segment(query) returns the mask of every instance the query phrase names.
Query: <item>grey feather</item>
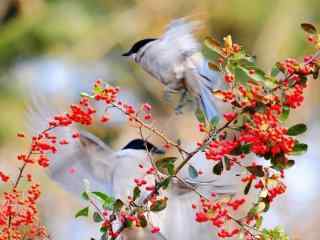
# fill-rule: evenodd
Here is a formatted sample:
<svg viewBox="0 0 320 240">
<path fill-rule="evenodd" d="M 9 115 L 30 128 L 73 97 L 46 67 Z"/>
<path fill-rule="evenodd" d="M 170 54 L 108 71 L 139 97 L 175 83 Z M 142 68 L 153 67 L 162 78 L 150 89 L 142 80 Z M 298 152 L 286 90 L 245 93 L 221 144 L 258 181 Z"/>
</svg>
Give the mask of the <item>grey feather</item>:
<svg viewBox="0 0 320 240">
<path fill-rule="evenodd" d="M 87 179 L 91 182 L 92 190 L 95 191 L 101 191 L 111 193 L 111 176 L 116 163 L 116 157 L 114 152 L 99 139 L 93 135 L 85 131 L 81 131 L 73 126 L 61 127 L 50 131 L 55 134 L 58 139 L 64 138 L 70 143 L 62 146 L 56 144 L 57 150 L 57 154 L 49 154 L 50 164 L 47 172 L 50 177 L 58 183 L 66 190 L 79 196 L 84 190 L 83 180 Z M 55 115 L 63 113 L 64 111 L 58 110 L 53 107 L 53 104 L 44 97 L 33 94 L 32 104 L 29 108 L 27 119 L 29 119 L 28 124 L 29 133 L 32 135 L 39 133 L 48 127 L 48 123 Z M 76 131 L 80 132 L 80 141 L 72 138 L 72 134 Z"/>
</svg>

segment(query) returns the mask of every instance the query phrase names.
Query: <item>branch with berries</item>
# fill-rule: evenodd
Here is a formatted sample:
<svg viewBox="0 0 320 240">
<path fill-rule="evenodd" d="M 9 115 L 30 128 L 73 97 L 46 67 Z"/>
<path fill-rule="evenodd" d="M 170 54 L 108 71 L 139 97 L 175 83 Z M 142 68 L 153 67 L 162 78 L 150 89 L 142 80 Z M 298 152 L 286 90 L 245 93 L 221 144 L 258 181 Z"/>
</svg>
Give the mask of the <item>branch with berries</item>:
<svg viewBox="0 0 320 240">
<path fill-rule="evenodd" d="M 196 209 L 195 218 L 199 223 L 210 222 L 219 229 L 218 236 L 222 238 L 237 236 L 243 236 L 247 239 L 260 239 L 267 238 L 274 231 L 280 234 L 281 229 L 271 230 L 261 229 L 263 213 L 267 211 L 275 198 L 286 191 L 286 187 L 282 180 L 285 176 L 285 170 L 294 165 L 294 160 L 290 159 L 292 155 L 301 154 L 307 150 L 307 145 L 296 140 L 296 136 L 305 132 L 307 128 L 305 124 L 297 124 L 289 128 L 284 127 L 283 123 L 288 117 L 291 109 L 299 107 L 303 101 L 303 92 L 307 85 L 308 77 L 311 76 L 316 79 L 319 71 L 319 53 L 312 56 L 305 56 L 303 64 L 291 58 L 277 63 L 270 73 L 266 73 L 256 65 L 254 58 L 246 54 L 242 47 L 233 43 L 231 37 L 229 36 L 224 39 L 224 46 L 212 38 L 207 38 L 205 42 L 207 50 L 211 53 L 209 66 L 215 70 L 219 70 L 224 76 L 225 83 L 229 86 L 227 90 L 216 90 L 213 94 L 219 99 L 231 105 L 234 111 L 224 113 L 225 123 L 219 125 L 219 119 L 212 119 L 209 123 L 201 111 L 197 110 L 197 117 L 199 121 L 199 131 L 206 134 L 204 139 L 198 143 L 198 147 L 191 152 L 185 151 L 181 145 L 167 138 L 164 133 L 145 122 L 152 119 L 151 115 L 146 112 L 141 120 L 133 107 L 122 103 L 108 100 L 105 102 L 112 105 L 128 116 L 129 121 L 139 129 L 144 128 L 156 135 L 168 146 L 175 148 L 180 155 L 182 161 L 177 165 L 175 157 L 167 157 L 157 162 L 155 170 L 167 174 L 165 178 L 159 179 L 158 173 L 154 190 L 143 201 L 144 206 L 136 206 L 134 200 L 138 198 L 137 194 L 146 183 L 137 180 L 137 185 L 133 192 L 131 206 L 122 206 L 121 210 L 128 213 L 122 213 L 121 227 L 111 237 L 115 238 L 128 226 L 146 226 L 144 211 L 150 211 L 149 206 L 160 206 L 161 210 L 165 208 L 167 199 L 161 196 L 161 190 L 165 190 L 172 179 L 177 179 L 184 184 L 189 185 L 177 175 L 184 166 L 191 168 L 190 172 L 193 178 L 197 178 L 198 172 L 194 167 L 188 164 L 195 154 L 204 150 L 207 160 L 213 162 L 213 174 L 219 175 L 235 166 L 245 169 L 247 173 L 241 180 L 245 185 L 243 194 L 247 195 L 252 187 L 258 190 L 257 199 L 247 214 L 239 219 L 234 218 L 230 212 L 235 211 L 243 205 L 246 198 L 230 199 L 225 202 L 220 202 L 213 193 L 210 198 L 204 196 L 195 189 L 192 190 L 201 197 L 200 206 L 192 206 Z M 317 33 L 310 24 L 302 24 L 303 29 L 311 35 L 317 50 L 319 46 Z M 265 163 L 258 163 L 254 162 L 250 165 L 245 165 L 241 162 L 253 153 L 260 158 L 265 159 Z M 222 227 L 231 221 L 237 223 L 239 227 L 228 231 Z M 103 90 L 90 97 L 100 100 L 106 100 L 105 91 Z"/>
<path fill-rule="evenodd" d="M 306 124 L 298 123 L 288 128 L 283 125 L 292 111 L 302 105 L 304 99 L 303 94 L 311 77 L 317 80 L 320 67 L 320 35 L 313 25 L 306 23 L 301 25 L 307 35 L 308 40 L 315 48 L 316 54 L 312 56 L 305 56 L 303 62 L 293 59 L 289 59 L 276 63 L 270 72 L 266 72 L 257 66 L 255 58 L 247 54 L 243 47 L 233 42 L 231 36 L 227 36 L 222 43 L 211 37 L 205 40 L 205 53 L 210 61 L 208 67 L 220 72 L 227 87 L 226 91 L 219 88 L 212 93 L 217 99 L 230 105 L 232 110 L 223 114 L 223 119 L 213 118 L 209 122 L 199 108 L 196 112 L 200 140 L 193 151 L 188 151 L 177 141 L 171 139 L 155 125 L 149 104 L 144 104 L 137 110 L 132 106 L 119 100 L 118 96 L 120 89 L 97 81 L 94 86 L 91 94 L 83 93 L 79 104 L 71 105 L 67 113 L 55 116 L 48 124 L 47 129 L 32 137 L 30 150 L 25 154 L 17 155 L 22 165 L 15 180 L 10 183 L 11 177 L 0 171 L 0 179 L 11 187 L 2 194 L 0 209 L 0 240 L 45 239 L 49 237 L 44 228 L 40 223 L 36 206 L 40 195 L 40 185 L 34 182 L 31 175 L 27 173 L 29 165 L 37 165 L 46 169 L 50 164 L 50 156 L 59 151 L 63 151 L 63 146 L 69 143 L 66 139 L 60 138 L 53 133 L 55 129 L 69 127 L 74 124 L 91 125 L 97 111 L 92 106 L 91 102 L 104 102 L 106 111 L 99 120 L 106 125 L 110 118 L 109 109 L 116 108 L 126 116 L 130 125 L 135 128 L 142 139 L 146 139 L 152 135 L 160 139 L 166 149 L 175 148 L 176 155 L 155 160 L 149 153 L 150 167 L 139 166 L 147 178 L 134 178 L 134 188 L 131 195 L 126 199 L 117 199 L 102 192 L 85 191 L 82 196 L 89 204 L 77 213 L 75 217 L 87 217 L 91 214 L 94 221 L 100 225 L 101 239 L 117 239 L 126 228 L 145 228 L 151 225 L 151 233 L 158 234 L 161 230 L 158 226 L 154 226 L 150 216 L 166 209 L 169 200 L 166 196 L 169 185 L 177 181 L 189 188 L 195 194 L 199 196 L 199 203 L 194 203 L 190 208 L 194 209 L 194 220 L 200 224 L 210 223 L 217 229 L 219 238 L 237 237 L 244 239 L 284 240 L 288 237 L 280 228 L 270 229 L 262 229 L 263 214 L 268 211 L 277 197 L 285 192 L 287 188 L 283 181 L 287 169 L 294 165 L 293 156 L 307 151 L 308 146 L 296 137 L 307 130 Z M 219 175 L 238 166 L 245 171 L 240 180 L 243 186 L 243 193 L 236 197 L 220 198 L 214 191 L 208 197 L 180 176 L 180 171 L 188 166 L 189 177 L 196 182 L 202 171 L 192 166 L 191 161 L 198 152 L 203 152 L 206 159 L 212 163 L 212 174 Z M 249 210 L 242 217 L 235 217 L 240 209 L 244 210 L 247 195 L 254 187 L 256 199 Z M 74 132 L 71 137 L 76 141 L 81 137 L 78 132 Z M 248 164 L 249 155 L 259 159 Z M 23 189 L 21 182 L 27 183 L 28 189 Z M 24 134 L 18 134 L 18 138 L 25 138 Z M 149 136 L 145 137 L 147 131 Z"/>
</svg>

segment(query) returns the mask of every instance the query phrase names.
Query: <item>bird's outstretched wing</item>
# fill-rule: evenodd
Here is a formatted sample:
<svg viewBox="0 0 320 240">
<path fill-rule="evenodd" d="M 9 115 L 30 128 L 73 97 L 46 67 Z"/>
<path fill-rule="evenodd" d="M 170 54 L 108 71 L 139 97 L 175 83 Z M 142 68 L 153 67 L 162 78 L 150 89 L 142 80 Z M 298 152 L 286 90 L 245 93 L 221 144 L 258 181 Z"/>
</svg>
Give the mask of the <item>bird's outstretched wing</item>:
<svg viewBox="0 0 320 240">
<path fill-rule="evenodd" d="M 182 55 L 185 57 L 196 52 L 200 50 L 201 46 L 195 38 L 194 33 L 200 26 L 200 21 L 189 21 L 185 18 L 181 18 L 173 21 L 168 25 L 165 32 L 161 38 L 163 46 L 161 47 L 165 48 L 169 44 L 171 49 L 167 49 L 169 54 L 174 57 L 178 57 Z"/>
<path fill-rule="evenodd" d="M 179 84 L 178 82 L 172 79 L 183 79 L 183 71 L 182 64 L 187 57 L 192 55 L 195 53 L 200 51 L 200 45 L 194 37 L 193 33 L 198 27 L 199 23 L 197 22 L 188 21 L 183 18 L 172 21 L 169 25 L 168 25 L 164 34 L 157 40 L 150 44 L 142 59 L 142 66 L 151 74 L 158 79 L 162 81 L 165 85 L 172 84 Z M 175 86 L 168 86 L 168 88 L 175 89 Z"/>
<path fill-rule="evenodd" d="M 189 56 L 199 51 L 200 51 L 201 46 L 195 38 L 194 33 L 199 27 L 200 23 L 195 21 L 189 21 L 183 18 L 172 21 L 169 25 L 168 25 L 165 32 L 161 38 L 157 46 L 160 54 L 156 57 L 161 61 L 165 61 L 169 58 L 171 63 L 179 63 Z"/>
<path fill-rule="evenodd" d="M 50 163 L 48 170 L 48 174 L 53 180 L 57 182 L 66 190 L 79 196 L 84 190 L 84 186 L 83 179 L 89 179 L 91 190 L 96 191 L 111 192 L 111 177 L 115 162 L 112 157 L 113 153 L 111 149 L 95 136 L 85 131 L 81 131 L 75 127 L 63 127 L 52 130 L 52 131 L 57 137 L 57 139 L 66 139 L 69 143 L 63 146 L 57 143 L 57 153 L 49 155 Z M 48 127 L 48 123 L 56 115 L 63 112 L 56 109 L 52 106 L 52 104 L 43 97 L 37 96 L 32 98 L 32 103 L 29 108 L 27 117 L 29 133 L 34 135 L 42 131 Z M 71 135 L 75 132 L 80 132 L 80 139 L 73 139 Z"/>
</svg>

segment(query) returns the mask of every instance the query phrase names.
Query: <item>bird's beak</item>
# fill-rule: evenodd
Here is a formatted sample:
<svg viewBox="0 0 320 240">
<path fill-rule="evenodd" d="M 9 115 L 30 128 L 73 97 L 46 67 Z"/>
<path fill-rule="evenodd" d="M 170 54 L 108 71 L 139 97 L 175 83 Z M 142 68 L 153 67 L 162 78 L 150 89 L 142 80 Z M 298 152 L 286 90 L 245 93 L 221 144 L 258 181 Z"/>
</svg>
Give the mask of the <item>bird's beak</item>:
<svg viewBox="0 0 320 240">
<path fill-rule="evenodd" d="M 121 55 L 126 57 L 130 56 L 130 52 L 125 52 L 127 53 L 124 53 Z"/>
</svg>

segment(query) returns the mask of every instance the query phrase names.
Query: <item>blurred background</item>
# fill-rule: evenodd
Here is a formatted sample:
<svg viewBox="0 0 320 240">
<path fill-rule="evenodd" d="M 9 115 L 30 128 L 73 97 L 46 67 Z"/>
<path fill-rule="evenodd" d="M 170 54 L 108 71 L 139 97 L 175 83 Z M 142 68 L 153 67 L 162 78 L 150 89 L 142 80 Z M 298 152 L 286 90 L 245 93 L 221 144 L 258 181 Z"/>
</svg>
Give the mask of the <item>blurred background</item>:
<svg viewBox="0 0 320 240">
<path fill-rule="evenodd" d="M 212 35 L 219 39 L 228 34 L 232 35 L 235 41 L 244 46 L 252 55 L 256 55 L 259 64 L 267 71 L 278 60 L 289 57 L 301 57 L 312 50 L 306 43 L 304 34 L 300 29 L 300 22 L 313 22 L 320 27 L 320 0 L 278 0 L 260 1 L 238 0 L 199 0 L 195 1 L 181 0 L 163 0 L 159 1 L 133 0 L 0 0 L 0 108 L 2 112 L 0 120 L 0 167 L 11 173 L 17 172 L 16 155 L 27 148 L 27 142 L 16 140 L 16 132 L 25 131 L 26 121 L 26 110 L 33 96 L 44 96 L 59 105 L 75 102 L 79 99 L 79 92 L 89 91 L 92 84 L 97 78 L 103 79 L 122 88 L 124 100 L 137 104 L 147 101 L 153 104 L 156 118 L 161 124 L 161 128 L 173 138 L 180 138 L 192 142 L 192 133 L 196 133 L 196 120 L 191 112 L 186 112 L 183 117 L 175 115 L 169 102 L 163 100 L 163 93 L 159 84 L 121 56 L 135 41 L 148 37 L 158 36 L 172 19 L 185 16 L 203 20 L 205 27 L 199 36 L 199 40 L 208 35 Z M 310 144 L 308 153 L 297 160 L 294 168 L 289 171 L 287 180 L 289 192 L 275 203 L 276 208 L 267 215 L 264 226 L 270 227 L 282 224 L 292 239 L 320 239 L 320 232 L 317 225 L 320 219 L 320 189 L 318 183 L 320 179 L 319 144 L 320 124 L 319 93 L 320 81 L 310 81 L 304 106 L 291 114 L 288 125 L 299 122 L 306 122 L 310 130 L 302 137 L 304 141 Z M 43 194 L 41 204 L 42 217 L 50 232 L 52 239 L 88 239 L 95 226 L 84 221 L 73 219 L 74 214 L 81 205 L 77 199 L 64 191 L 39 171 L 34 171 L 42 183 Z M 98 125 L 89 129 L 113 147 L 124 146 L 129 139 L 137 136 L 137 132 L 128 127 L 120 115 L 115 115 L 111 123 L 106 126 Z"/>
</svg>

